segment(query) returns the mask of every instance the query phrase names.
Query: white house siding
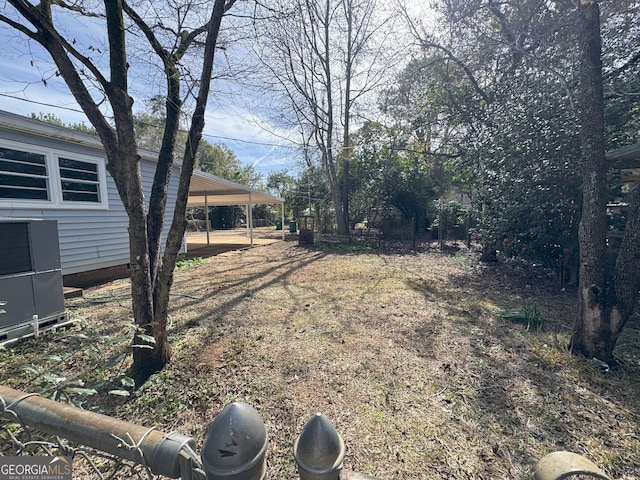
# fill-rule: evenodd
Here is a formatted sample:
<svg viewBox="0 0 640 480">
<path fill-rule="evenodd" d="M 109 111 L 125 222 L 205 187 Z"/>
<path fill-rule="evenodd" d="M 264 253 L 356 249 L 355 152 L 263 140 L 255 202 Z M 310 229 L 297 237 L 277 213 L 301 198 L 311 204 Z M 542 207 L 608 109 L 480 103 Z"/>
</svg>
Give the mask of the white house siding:
<svg viewBox="0 0 640 480">
<path fill-rule="evenodd" d="M 62 269 L 62 275 L 84 272 L 101 268 L 123 265 L 129 263 L 128 218 L 119 197 L 114 181 L 107 172 L 107 185 L 108 209 L 34 208 L 5 208 L 0 202 L 0 217 L 48 219 L 57 219 Z M 102 158 L 106 162 L 104 151 L 99 149 L 67 142 L 38 135 L 15 131 L 0 127 L 0 139 L 29 144 L 49 148 L 58 152 L 67 152 Z M 164 244 L 169 225 L 172 219 L 177 190 L 179 171 L 176 167 L 173 173 L 170 184 L 162 243 Z M 149 198 L 156 164 L 152 161 L 142 160 L 141 171 L 146 198 Z"/>
</svg>

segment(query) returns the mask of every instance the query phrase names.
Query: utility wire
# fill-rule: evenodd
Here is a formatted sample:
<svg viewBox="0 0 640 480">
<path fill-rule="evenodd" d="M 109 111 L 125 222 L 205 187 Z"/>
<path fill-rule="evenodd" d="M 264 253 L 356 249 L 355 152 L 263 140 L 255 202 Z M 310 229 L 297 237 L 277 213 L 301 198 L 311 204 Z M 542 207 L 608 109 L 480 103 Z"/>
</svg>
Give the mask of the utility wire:
<svg viewBox="0 0 640 480">
<path fill-rule="evenodd" d="M 237 142 L 262 146 L 267 146 L 289 148 L 289 147 L 280 144 L 245 140 L 237 138 L 203 133 L 202 136 L 210 138 Z M 65 110 L 84 114 L 82 110 L 76 108 L 60 106 L 47 103 L 30 100 L 16 96 L 3 93 L 0 93 L 0 97 L 4 97 L 25 102 L 27 103 Z M 153 124 L 142 122 L 143 125 L 157 128 L 161 128 L 160 126 Z M 302 144 L 297 144 L 294 142 L 290 142 L 295 146 L 299 146 Z"/>
<path fill-rule="evenodd" d="M 24 102 L 50 107 L 71 111 L 79 113 L 85 113 L 80 110 L 74 108 L 55 105 L 35 101 L 8 94 L 0 93 L 0 96 L 22 101 Z"/>
</svg>

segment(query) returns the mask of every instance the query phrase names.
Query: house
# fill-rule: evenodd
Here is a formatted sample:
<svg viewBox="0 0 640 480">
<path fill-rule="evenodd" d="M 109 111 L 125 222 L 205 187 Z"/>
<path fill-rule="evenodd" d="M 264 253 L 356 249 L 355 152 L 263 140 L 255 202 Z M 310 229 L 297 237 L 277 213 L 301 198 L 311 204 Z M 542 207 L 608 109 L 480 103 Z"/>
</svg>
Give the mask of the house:
<svg viewBox="0 0 640 480">
<path fill-rule="evenodd" d="M 62 275 L 67 279 L 110 269 L 125 270 L 129 260 L 128 219 L 113 180 L 106 169 L 106 155 L 98 137 L 0 110 L 0 218 L 14 218 L 56 220 L 57 225 Z M 283 200 L 253 189 L 196 170 L 192 178 L 189 205 L 248 205 L 248 231 L 252 232 L 251 206 L 257 204 L 282 204 Z M 141 173 L 147 198 L 149 198 L 157 157 L 153 152 L 141 151 Z M 171 175 L 163 236 L 163 245 L 172 218 L 177 189 L 180 165 L 178 164 Z"/>
</svg>

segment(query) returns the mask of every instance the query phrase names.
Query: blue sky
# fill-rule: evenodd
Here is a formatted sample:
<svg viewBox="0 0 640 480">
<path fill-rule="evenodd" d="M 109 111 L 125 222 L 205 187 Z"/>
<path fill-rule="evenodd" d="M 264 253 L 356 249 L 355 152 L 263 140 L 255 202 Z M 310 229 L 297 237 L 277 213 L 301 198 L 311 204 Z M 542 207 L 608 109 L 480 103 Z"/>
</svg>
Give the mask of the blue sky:
<svg viewBox="0 0 640 480">
<path fill-rule="evenodd" d="M 211 143 L 223 143 L 230 147 L 244 165 L 251 165 L 266 179 L 269 172 L 286 168 L 292 175 L 300 170 L 299 154 L 294 147 L 297 139 L 292 132 L 284 131 L 273 125 L 265 117 L 260 117 L 250 111 L 250 99 L 228 100 L 229 92 L 218 94 L 213 90 L 207 112 L 204 134 L 204 138 Z M 64 83 L 56 76 L 47 55 L 29 47 L 4 25 L 0 25 L 0 38 L 5 47 L 0 49 L 0 109 L 27 116 L 33 113 L 52 113 L 66 123 L 88 122 Z M 134 96 L 136 89 L 144 90 L 146 81 L 136 85 L 136 79 L 131 77 L 131 85 Z M 229 85 L 219 85 L 228 91 Z"/>
</svg>

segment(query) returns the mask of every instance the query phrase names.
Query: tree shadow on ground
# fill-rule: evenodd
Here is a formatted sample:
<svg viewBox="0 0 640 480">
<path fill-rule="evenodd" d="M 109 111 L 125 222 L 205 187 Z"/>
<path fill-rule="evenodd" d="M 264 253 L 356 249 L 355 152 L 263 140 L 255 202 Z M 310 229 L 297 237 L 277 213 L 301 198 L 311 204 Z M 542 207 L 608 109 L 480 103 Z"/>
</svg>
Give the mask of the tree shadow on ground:
<svg viewBox="0 0 640 480">
<path fill-rule="evenodd" d="M 491 450 L 484 452 L 505 472 L 511 472 L 511 463 L 532 465 L 545 454 L 557 450 L 569 450 L 589 456 L 606 469 L 613 478 L 635 474 L 640 457 L 630 458 L 618 453 L 620 447 L 640 435 L 637 420 L 640 416 L 640 368 L 636 359 L 640 356 L 640 332 L 634 329 L 627 332 L 621 341 L 633 350 L 625 353 L 624 367 L 618 371 L 603 372 L 586 359 L 571 355 L 567 348 L 575 305 L 575 288 L 553 284 L 546 272 L 501 264 L 475 266 L 462 273 L 458 270 L 443 278 L 441 284 L 414 280 L 407 282 L 407 287 L 421 293 L 428 302 L 439 302 L 442 317 L 406 333 L 406 347 L 420 356 L 437 362 L 444 350 L 451 352 L 459 349 L 459 361 L 440 364 L 434 375 L 450 394 L 448 408 L 453 411 L 452 422 L 473 425 L 482 432 Z M 541 330 L 508 321 L 496 314 L 498 310 L 521 306 L 526 303 L 537 303 L 545 321 Z"/>
<path fill-rule="evenodd" d="M 262 265 L 255 263 L 254 272 L 240 276 L 232 282 L 221 284 L 217 283 L 213 288 L 212 295 L 220 296 L 220 301 L 215 303 L 214 307 L 199 311 L 197 315 L 190 317 L 189 321 L 173 329 L 172 334 L 184 333 L 188 329 L 206 322 L 209 334 L 216 329 L 217 325 L 224 321 L 225 313 L 263 290 L 280 283 L 286 283 L 287 279 L 292 273 L 321 259 L 327 255 L 323 252 L 308 252 L 301 249 L 297 255 L 281 260 L 265 260 Z M 172 311 L 189 309 L 201 305 L 200 297 L 191 300 L 172 307 Z M 246 265 L 237 267 L 238 273 L 246 273 L 247 269 Z M 240 293 L 236 293 L 237 287 L 247 285 Z M 198 287 L 190 281 L 188 287 L 192 289 Z M 231 271 L 227 269 L 223 272 L 228 275 Z M 224 296 L 225 292 L 231 292 L 230 296 Z M 269 279 L 262 281 L 265 277 Z M 263 267 L 269 265 L 267 269 Z"/>
</svg>

